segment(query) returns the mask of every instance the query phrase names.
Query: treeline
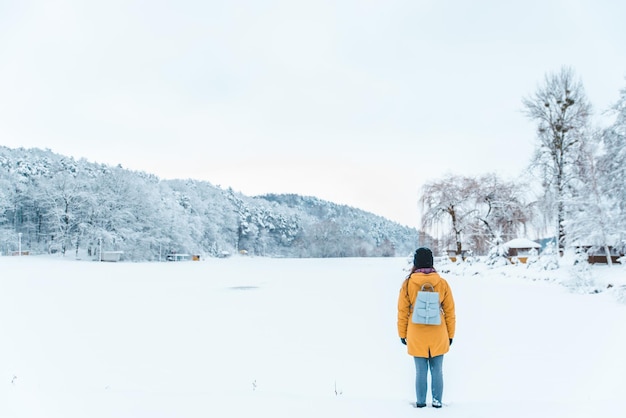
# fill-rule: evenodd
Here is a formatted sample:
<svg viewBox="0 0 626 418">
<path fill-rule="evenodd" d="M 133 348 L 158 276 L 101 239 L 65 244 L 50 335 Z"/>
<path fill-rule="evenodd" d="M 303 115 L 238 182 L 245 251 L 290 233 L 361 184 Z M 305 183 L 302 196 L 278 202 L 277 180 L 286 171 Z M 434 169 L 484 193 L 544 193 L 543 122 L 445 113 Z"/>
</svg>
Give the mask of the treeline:
<svg viewBox="0 0 626 418">
<path fill-rule="evenodd" d="M 95 258 L 99 249 L 124 251 L 124 259 L 137 261 L 162 259 L 170 252 L 215 256 L 240 252 L 264 256 L 309 257 L 392 256 L 409 254 L 417 243 L 418 231 L 364 211 L 311 197 L 274 195 L 250 197 L 197 180 L 163 180 L 154 175 L 71 158 L 40 149 L 11 149 L 0 146 L 0 253 L 10 253 L 21 248 L 35 253 L 86 254 Z"/>
</svg>

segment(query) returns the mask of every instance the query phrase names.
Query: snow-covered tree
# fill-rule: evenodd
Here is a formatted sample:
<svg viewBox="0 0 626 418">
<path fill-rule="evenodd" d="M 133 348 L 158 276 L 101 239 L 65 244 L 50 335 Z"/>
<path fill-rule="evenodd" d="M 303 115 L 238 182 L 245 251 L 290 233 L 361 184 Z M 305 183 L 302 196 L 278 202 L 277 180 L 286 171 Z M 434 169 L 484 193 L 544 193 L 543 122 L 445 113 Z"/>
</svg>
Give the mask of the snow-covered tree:
<svg viewBox="0 0 626 418">
<path fill-rule="evenodd" d="M 562 68 L 559 72 L 546 75 L 544 82 L 532 96 L 522 99 L 526 116 L 537 124 L 537 135 L 538 145 L 530 166 L 539 171 L 543 185 L 546 200 L 552 202 L 559 247 L 564 246 L 566 233 L 564 228 L 565 212 L 565 202 L 568 196 L 568 186 L 572 178 L 572 164 L 578 157 L 579 143 L 586 140 L 585 135 L 591 110 L 591 106 L 587 99 L 582 83 L 576 79 L 573 70 L 569 68 Z"/>
<path fill-rule="evenodd" d="M 504 242 L 500 236 L 496 235 L 491 243 L 491 247 L 487 255 L 485 262 L 488 266 L 493 267 L 499 267 L 504 266 L 510 264 L 508 260 L 508 248 L 504 246 Z"/>
<path fill-rule="evenodd" d="M 71 170 L 60 168 L 53 176 L 49 183 L 50 187 L 46 188 L 40 196 L 44 203 L 47 211 L 47 217 L 53 228 L 51 232 L 53 240 L 58 243 L 60 252 L 64 255 L 69 248 L 79 249 L 84 228 L 84 222 L 91 197 L 86 183 Z"/>
<path fill-rule="evenodd" d="M 484 254 L 490 247 L 489 242 L 499 236 L 516 237 L 526 224 L 531 214 L 523 196 L 524 184 L 504 181 L 494 174 L 487 174 L 479 177 L 448 175 L 440 179 L 428 182 L 422 187 L 420 201 L 422 208 L 422 225 L 425 230 L 441 227 L 450 229 L 457 254 L 462 254 L 464 245 L 472 248 L 475 252 Z"/>
<path fill-rule="evenodd" d="M 571 197 L 568 201 L 567 212 L 564 222 L 564 226 L 569 238 L 570 243 L 582 247 L 590 246 L 603 249 L 607 257 L 607 264 L 612 265 L 609 246 L 615 246 L 619 241 L 619 235 L 615 234 L 616 230 L 615 226 L 620 220 L 615 216 L 619 213 L 613 209 L 618 205 L 613 194 L 603 192 L 602 185 L 606 180 L 606 173 L 601 170 L 598 163 L 598 153 L 601 148 L 600 134 L 595 134 L 595 141 L 580 142 L 579 160 L 574 165 L 574 177 L 571 182 L 572 190 Z"/>
<path fill-rule="evenodd" d="M 440 223 L 447 223 L 451 229 L 457 254 L 462 254 L 463 248 L 463 234 L 467 232 L 475 218 L 477 211 L 474 204 L 476 190 L 479 186 L 475 178 L 452 175 L 448 175 L 443 178 L 427 182 L 422 188 L 420 202 L 422 209 L 422 227 L 427 230 Z"/>
<path fill-rule="evenodd" d="M 525 228 L 531 217 L 531 205 L 527 204 L 524 196 L 526 187 L 521 181 L 516 182 L 504 181 L 494 174 L 488 174 L 478 178 L 478 188 L 476 189 L 475 202 L 477 209 L 478 228 L 475 249 L 484 251 L 487 243 L 502 238 L 511 239 L 517 237 L 525 232 Z"/>
<path fill-rule="evenodd" d="M 598 170 L 603 173 L 603 180 L 599 185 L 602 195 L 612 202 L 611 209 L 612 215 L 611 226 L 624 247 L 626 239 L 626 87 L 620 91 L 620 97 L 611 110 L 615 118 L 613 124 L 603 131 L 602 137 L 604 153 L 598 158 Z"/>
</svg>

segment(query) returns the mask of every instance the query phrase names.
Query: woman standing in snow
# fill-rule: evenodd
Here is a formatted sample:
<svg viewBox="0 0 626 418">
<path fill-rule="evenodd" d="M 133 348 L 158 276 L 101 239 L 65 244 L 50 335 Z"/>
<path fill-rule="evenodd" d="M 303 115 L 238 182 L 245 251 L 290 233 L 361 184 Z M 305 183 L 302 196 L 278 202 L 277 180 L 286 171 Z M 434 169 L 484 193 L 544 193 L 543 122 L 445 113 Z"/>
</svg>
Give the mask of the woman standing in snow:
<svg viewBox="0 0 626 418">
<path fill-rule="evenodd" d="M 414 357 L 416 372 L 416 394 L 417 398 L 416 407 L 426 407 L 427 382 L 428 370 L 430 369 L 431 376 L 432 406 L 439 409 L 442 405 L 443 383 L 443 355 L 448 352 L 454 338 L 456 321 L 454 300 L 449 284 L 435 270 L 433 266 L 433 256 L 431 250 L 427 248 L 418 248 L 414 254 L 413 268 L 401 288 L 398 300 L 398 318 L 397 323 L 399 336 L 403 344 L 407 345 L 408 354 Z M 427 307 L 414 314 L 417 296 L 424 291 L 438 292 L 438 304 L 434 304 L 436 315 L 429 320 L 420 319 L 418 316 L 428 311 Z M 437 297 L 432 294 L 423 296 Z"/>
</svg>

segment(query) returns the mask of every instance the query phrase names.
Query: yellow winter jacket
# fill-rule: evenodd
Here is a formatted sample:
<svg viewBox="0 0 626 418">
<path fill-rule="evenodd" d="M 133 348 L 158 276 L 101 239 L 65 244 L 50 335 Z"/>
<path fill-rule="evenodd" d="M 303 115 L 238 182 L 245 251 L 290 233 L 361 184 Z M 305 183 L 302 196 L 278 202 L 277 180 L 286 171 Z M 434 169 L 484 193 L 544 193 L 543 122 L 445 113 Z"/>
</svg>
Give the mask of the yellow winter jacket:
<svg viewBox="0 0 626 418">
<path fill-rule="evenodd" d="M 398 304 L 398 314 L 397 325 L 400 338 L 406 338 L 408 354 L 414 357 L 422 357 L 426 358 L 446 354 L 449 350 L 449 340 L 454 338 L 456 322 L 454 299 L 449 284 L 435 272 L 426 274 L 419 272 L 414 272 L 404 282 L 399 293 Z M 432 325 L 414 324 L 411 320 L 413 303 L 416 299 L 417 293 L 425 283 L 430 283 L 439 294 L 442 316 L 440 325 Z"/>
</svg>

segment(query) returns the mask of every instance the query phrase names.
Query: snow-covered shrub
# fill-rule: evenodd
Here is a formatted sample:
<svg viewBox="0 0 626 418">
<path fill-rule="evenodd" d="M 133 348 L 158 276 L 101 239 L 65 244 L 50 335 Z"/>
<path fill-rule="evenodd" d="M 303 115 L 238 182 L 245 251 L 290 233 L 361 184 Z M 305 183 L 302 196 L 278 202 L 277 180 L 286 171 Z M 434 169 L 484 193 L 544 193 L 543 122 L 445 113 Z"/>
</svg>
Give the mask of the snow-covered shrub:
<svg viewBox="0 0 626 418">
<path fill-rule="evenodd" d="M 505 266 L 509 264 L 508 255 L 508 247 L 504 246 L 501 238 L 498 237 L 494 240 L 493 245 L 488 254 L 485 263 L 491 268 L 500 267 Z"/>
<path fill-rule="evenodd" d="M 555 270 L 559 268 L 558 251 L 557 251 L 553 242 L 549 242 L 543 252 L 540 258 L 539 263 L 540 267 L 544 270 Z"/>
<path fill-rule="evenodd" d="M 586 251 L 581 249 L 577 249 L 573 256 L 573 264 L 570 269 L 571 273 L 571 278 L 563 283 L 566 287 L 570 288 L 573 292 L 585 294 L 592 293 L 598 293 L 601 291 L 598 286 L 591 270 Z"/>
<path fill-rule="evenodd" d="M 443 257 L 438 257 L 435 261 L 437 271 L 441 273 L 449 273 L 451 270 L 453 264 L 449 257 L 447 256 L 441 256 Z M 412 259 L 411 262 L 412 264 Z"/>
<path fill-rule="evenodd" d="M 538 252 L 537 249 L 533 248 L 529 250 L 528 256 L 526 262 L 526 267 L 529 268 L 532 266 L 536 265 L 536 264 L 539 260 Z"/>
<path fill-rule="evenodd" d="M 590 266 L 588 260 L 589 256 L 585 250 L 581 248 L 577 248 L 574 254 L 573 261 L 575 268 L 579 271 L 588 271 Z"/>
<path fill-rule="evenodd" d="M 467 264 L 471 265 L 477 261 L 473 254 L 473 252 L 470 248 L 470 250 L 467 250 L 465 257 L 463 258 L 463 262 Z"/>
<path fill-rule="evenodd" d="M 617 287 L 612 287 L 611 292 L 615 295 L 615 299 L 619 302 L 625 304 L 626 304 L 626 286 L 621 286 Z"/>
<path fill-rule="evenodd" d="M 593 293 L 600 293 L 601 290 L 596 286 L 595 281 L 592 274 L 589 270 L 583 271 L 572 269 L 572 274 L 571 279 L 565 282 L 564 285 L 572 291 L 576 293 L 586 294 Z"/>
</svg>

